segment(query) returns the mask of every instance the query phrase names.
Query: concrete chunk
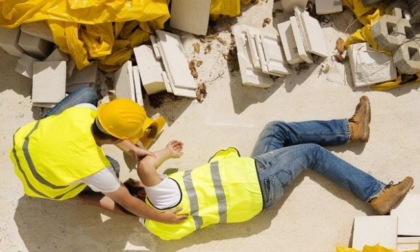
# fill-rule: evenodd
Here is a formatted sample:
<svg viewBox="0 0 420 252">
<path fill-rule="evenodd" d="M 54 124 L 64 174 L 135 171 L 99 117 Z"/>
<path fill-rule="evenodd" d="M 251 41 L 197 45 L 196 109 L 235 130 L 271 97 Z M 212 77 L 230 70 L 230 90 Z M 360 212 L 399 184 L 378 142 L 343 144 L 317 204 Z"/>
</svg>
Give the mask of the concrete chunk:
<svg viewBox="0 0 420 252">
<path fill-rule="evenodd" d="M 420 72 L 420 46 L 418 41 L 413 40 L 403 44 L 395 51 L 393 56 L 393 60 L 398 69 L 403 73 L 408 74 L 415 74 L 419 72 Z"/>
<path fill-rule="evenodd" d="M 391 216 L 398 217 L 398 236 L 417 236 L 417 242 L 420 243 L 420 214 L 419 216 L 420 210 L 420 194 L 411 194 L 409 193 L 400 204 L 396 208 L 391 211 Z"/>
<path fill-rule="evenodd" d="M 141 79 L 142 84 L 147 94 L 149 95 L 161 92 L 166 90 L 165 84 L 162 77 L 163 68 L 162 64 L 155 56 L 152 46 L 148 45 L 141 45 L 134 48 L 134 52 Z"/>
<path fill-rule="evenodd" d="M 139 69 L 137 66 L 133 66 L 133 77 L 134 85 L 135 97 L 135 101 L 139 104 L 143 106 L 144 104 L 142 93 L 141 82 L 140 76 Z"/>
<path fill-rule="evenodd" d="M 293 34 L 297 48 L 297 52 L 300 58 L 301 58 L 306 62 L 310 64 L 313 63 L 312 55 L 308 53 L 307 52 L 304 45 L 304 40 L 303 40 L 301 28 L 300 28 L 298 23 L 296 17 L 292 16 L 290 18 L 290 23 L 292 28 Z"/>
<path fill-rule="evenodd" d="M 54 43 L 54 41 L 52 33 L 46 21 L 40 21 L 36 22 L 26 23 L 20 26 L 20 30 L 25 33 L 42 39 L 48 41 L 52 43 Z"/>
<path fill-rule="evenodd" d="M 365 245 L 373 246 L 379 243 L 380 245 L 390 249 L 395 249 L 397 245 L 396 246 L 397 236 L 397 225 L 398 221 L 396 216 L 361 216 L 359 217 L 355 217 L 354 222 L 353 235 L 352 248 L 362 250 Z"/>
<path fill-rule="evenodd" d="M 260 60 L 263 72 L 269 74 L 278 76 L 282 76 L 291 74 L 292 72 L 287 63 L 284 55 L 282 47 L 280 45 L 280 41 L 279 36 L 275 31 L 274 33 L 262 32 L 257 38 L 257 42 L 259 54 L 261 55 Z"/>
<path fill-rule="evenodd" d="M 44 103 L 57 103 L 62 100 L 65 96 L 66 80 L 66 61 L 49 61 L 43 62 L 33 62 L 33 76 L 32 99 L 34 105 L 37 103 L 43 104 Z"/>
<path fill-rule="evenodd" d="M 210 12 L 211 0 L 171 0 L 171 10 L 170 27 L 183 31 L 198 35 L 206 35 L 208 27 Z"/>
<path fill-rule="evenodd" d="M 320 15 L 335 13 L 342 12 L 343 10 L 343 5 L 342 0 L 315 0 L 316 12 L 319 16 Z"/>
<path fill-rule="evenodd" d="M 128 98 L 136 102 L 135 91 L 133 73 L 133 68 L 132 63 L 131 61 L 127 61 L 121 68 L 114 73 L 114 85 L 116 97 L 121 98 Z"/>
<path fill-rule="evenodd" d="M 348 49 L 347 53 L 348 53 L 354 86 L 357 87 L 367 86 L 383 82 L 394 80 L 397 78 L 397 73 L 396 68 L 393 62 L 391 57 L 372 48 L 366 43 L 357 43 L 351 45 Z"/>
<path fill-rule="evenodd" d="M 98 73 L 98 68 L 97 63 L 95 60 L 91 65 L 86 67 L 81 70 L 76 69 L 72 71 L 72 72 L 71 76 L 67 79 L 67 86 L 81 84 L 94 84 L 96 81 Z"/>
<path fill-rule="evenodd" d="M 297 6 L 302 8 L 306 8 L 308 0 L 282 0 L 281 3 L 282 9 L 286 12 L 293 12 L 294 8 L 295 7 Z"/>
<path fill-rule="evenodd" d="M 33 36 L 26 33 L 21 33 L 20 37 L 19 38 L 18 44 L 25 52 L 31 56 L 40 60 L 41 60 L 45 58 L 52 52 L 54 48 L 54 44 L 42 39 L 38 37 Z"/>
<path fill-rule="evenodd" d="M 15 69 L 16 72 L 21 74 L 22 75 L 31 79 L 32 79 L 33 73 L 33 63 L 38 61 L 38 60 L 29 56 L 30 55 L 23 54 L 18 60 Z"/>
<path fill-rule="evenodd" d="M 24 54 L 24 50 L 18 45 L 19 38 L 21 33 L 19 28 L 11 29 L 4 28 L 0 26 L 0 47 L 4 49 L 8 54 L 13 56 L 20 57 Z"/>
<path fill-rule="evenodd" d="M 242 25 L 237 25 L 233 27 L 233 33 L 235 38 L 237 50 L 237 54 L 240 70 L 242 82 L 245 85 L 266 88 L 271 86 L 275 82 L 269 76 L 265 74 L 260 70 L 254 68 L 251 62 L 251 57 L 249 54 L 249 47 L 247 41 L 246 27 Z"/>
<path fill-rule="evenodd" d="M 296 42 L 294 37 L 292 28 L 291 23 L 290 21 L 286 21 L 278 24 L 278 29 L 280 37 L 281 42 L 283 47 L 286 59 L 286 61 L 290 64 L 295 64 L 300 63 L 305 61 L 299 56 Z"/>
</svg>

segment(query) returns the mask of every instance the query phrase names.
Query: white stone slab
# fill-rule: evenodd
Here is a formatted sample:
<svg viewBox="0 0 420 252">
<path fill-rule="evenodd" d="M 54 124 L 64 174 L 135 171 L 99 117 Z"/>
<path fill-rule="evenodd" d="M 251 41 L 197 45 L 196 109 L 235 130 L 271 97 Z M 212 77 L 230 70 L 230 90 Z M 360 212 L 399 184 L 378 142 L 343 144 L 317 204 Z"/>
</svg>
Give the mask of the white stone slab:
<svg viewBox="0 0 420 252">
<path fill-rule="evenodd" d="M 260 29 L 255 28 L 243 25 L 244 29 L 245 28 L 246 35 L 246 39 L 250 53 L 250 56 L 253 67 L 257 69 L 261 69 L 260 56 L 258 52 L 257 46 L 256 39 L 259 35 L 261 31 Z"/>
<path fill-rule="evenodd" d="M 397 250 L 400 251 L 419 251 L 420 249 L 420 237 L 418 236 L 416 237 L 397 237 Z"/>
<path fill-rule="evenodd" d="M 36 22 L 26 23 L 20 26 L 20 30 L 23 32 L 50 42 L 54 43 L 53 36 L 51 31 L 46 21 L 40 21 Z"/>
<path fill-rule="evenodd" d="M 397 228 L 398 222 L 397 217 L 393 216 L 361 216 L 359 217 L 355 217 L 354 221 L 353 234 L 352 248 L 362 250 L 365 245 L 373 246 L 379 243 L 380 245 L 391 249 L 395 249 L 397 245 Z"/>
<path fill-rule="evenodd" d="M 206 35 L 208 27 L 210 12 L 211 0 L 171 0 L 171 10 L 170 27 L 183 31 L 198 35 Z"/>
<path fill-rule="evenodd" d="M 7 53 L 13 56 L 19 57 L 23 55 L 24 53 L 23 49 L 18 45 L 19 38 L 20 34 L 21 33 L 19 28 L 11 29 L 4 28 L 0 26 L 0 47 L 4 49 Z"/>
<path fill-rule="evenodd" d="M 165 84 L 162 78 L 163 67 L 161 62 L 155 56 L 152 46 L 148 45 L 141 45 L 141 46 L 133 48 L 142 83 L 142 84 L 147 94 L 149 95 L 161 92 L 166 90 Z"/>
<path fill-rule="evenodd" d="M 316 12 L 319 16 L 320 15 L 335 13 L 342 12 L 343 10 L 343 5 L 342 0 L 315 0 Z"/>
<path fill-rule="evenodd" d="M 23 53 L 19 59 L 18 58 L 17 64 L 15 68 L 15 71 L 28 78 L 32 79 L 33 73 L 33 63 L 38 61 L 37 59 L 33 58 L 28 55 L 24 54 Z"/>
<path fill-rule="evenodd" d="M 371 47 L 366 43 L 357 43 L 352 45 L 348 48 L 347 52 L 349 59 L 351 71 L 353 82 L 355 87 L 367 86 L 383 82 L 394 80 L 397 78 L 397 71 L 391 57 L 379 52 Z"/>
<path fill-rule="evenodd" d="M 312 55 L 307 52 L 304 45 L 305 45 L 303 38 L 301 29 L 297 21 L 297 18 L 293 16 L 291 16 L 290 19 L 290 24 L 292 28 L 293 34 L 295 41 L 297 49 L 297 52 L 300 58 L 302 58 L 305 62 L 310 64 L 313 63 Z"/>
<path fill-rule="evenodd" d="M 66 78 L 66 61 L 48 61 L 46 62 L 33 62 L 33 75 L 32 98 L 32 103 L 57 103 L 62 100 L 65 96 Z"/>
<path fill-rule="evenodd" d="M 298 6 L 302 8 L 306 8 L 308 0 L 281 0 L 280 2 L 283 10 L 286 12 L 293 12 L 294 7 Z"/>
<path fill-rule="evenodd" d="M 260 57 L 262 69 L 264 73 L 268 73 L 272 75 L 281 76 L 279 77 L 286 75 L 291 74 L 291 70 L 289 68 L 284 55 L 282 47 L 280 45 L 279 36 L 276 32 L 270 33 L 266 32 L 262 32 L 258 38 L 257 36 L 257 42 L 258 48 L 261 56 Z"/>
<path fill-rule="evenodd" d="M 248 85 L 258 87 L 266 88 L 271 86 L 275 82 L 269 76 L 265 74 L 260 70 L 254 68 L 251 62 L 251 57 L 249 54 L 249 47 L 247 42 L 246 27 L 241 25 L 237 25 L 233 27 L 233 33 L 235 38 L 237 50 L 237 56 L 239 63 L 240 70 L 242 82 L 244 85 Z"/>
<path fill-rule="evenodd" d="M 159 47 L 156 36 L 152 35 L 151 34 L 150 38 L 154 54 L 156 58 L 156 59 L 160 60 L 161 59 L 161 55 L 160 52 Z"/>
<path fill-rule="evenodd" d="M 161 74 L 165 87 L 167 92 L 172 93 L 173 93 L 172 84 L 171 86 L 170 81 L 166 72 L 164 70 Z"/>
<path fill-rule="evenodd" d="M 86 67 L 81 70 L 75 69 L 71 71 L 71 75 L 67 80 L 67 85 L 84 84 L 95 84 L 98 74 L 98 68 L 97 63 L 95 60 L 92 64 Z M 71 66 L 74 66 L 72 61 Z M 67 68 L 68 72 L 71 70 Z"/>
<path fill-rule="evenodd" d="M 281 43 L 283 47 L 286 59 L 286 61 L 290 64 L 295 64 L 300 63 L 305 61 L 299 56 L 296 42 L 294 37 L 293 32 L 290 21 L 286 21 L 278 24 L 278 29 L 280 37 Z"/>
<path fill-rule="evenodd" d="M 54 48 L 53 46 L 54 44 L 38 37 L 33 36 L 29 34 L 21 32 L 19 39 L 18 44 L 25 52 L 31 56 L 41 60 L 45 58 L 51 53 Z"/>
<path fill-rule="evenodd" d="M 398 235 L 403 236 L 401 235 L 408 236 L 420 236 L 420 198 L 420 194 L 410 194 L 409 192 L 399 206 L 391 211 L 391 216 L 395 216 L 398 217 Z M 420 237 L 418 238 L 420 242 Z"/>
<path fill-rule="evenodd" d="M 303 11 L 299 8 L 295 8 L 295 12 L 296 20 L 300 29 L 306 51 L 322 57 L 327 57 L 329 54 L 325 44 L 322 29 L 317 19 L 311 17 L 307 11 Z"/>
<path fill-rule="evenodd" d="M 134 85 L 135 97 L 135 101 L 139 104 L 143 106 L 144 104 L 142 93 L 142 87 L 141 83 L 139 70 L 138 66 L 133 66 L 133 77 Z"/>
<path fill-rule="evenodd" d="M 121 68 L 114 73 L 114 85 L 116 97 L 121 98 L 128 98 L 134 101 L 136 101 L 134 85 L 133 72 L 132 62 L 131 61 L 127 61 Z"/>
<path fill-rule="evenodd" d="M 164 68 L 168 75 L 171 85 L 178 88 L 183 88 L 195 90 L 197 86 L 193 77 L 190 72 L 189 65 L 182 43 L 178 35 L 169 33 L 161 30 L 156 30 L 160 52 L 163 60 Z"/>
</svg>

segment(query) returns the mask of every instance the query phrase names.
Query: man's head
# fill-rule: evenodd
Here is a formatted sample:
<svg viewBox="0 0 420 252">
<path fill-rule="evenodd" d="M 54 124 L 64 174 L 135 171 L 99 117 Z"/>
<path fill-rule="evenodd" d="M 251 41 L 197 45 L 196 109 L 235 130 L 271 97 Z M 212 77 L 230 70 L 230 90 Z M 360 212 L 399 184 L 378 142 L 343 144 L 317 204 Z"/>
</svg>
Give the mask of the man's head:
<svg viewBox="0 0 420 252">
<path fill-rule="evenodd" d="M 102 104 L 98 107 L 96 120 L 92 128 L 97 128 L 93 131 L 98 130 L 106 135 L 112 136 L 117 139 L 128 140 L 138 139 L 142 136 L 144 132 L 143 126 L 147 116 L 144 108 L 130 99 L 126 98 L 118 98 L 108 103 Z"/>
</svg>

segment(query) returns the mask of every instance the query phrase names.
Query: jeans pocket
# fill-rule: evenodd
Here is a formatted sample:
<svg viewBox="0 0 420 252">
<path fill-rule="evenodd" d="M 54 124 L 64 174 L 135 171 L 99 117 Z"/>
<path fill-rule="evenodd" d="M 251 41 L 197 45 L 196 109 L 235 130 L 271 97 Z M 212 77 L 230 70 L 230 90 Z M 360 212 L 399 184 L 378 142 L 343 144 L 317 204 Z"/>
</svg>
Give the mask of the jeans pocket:
<svg viewBox="0 0 420 252">
<path fill-rule="evenodd" d="M 263 180 L 263 187 L 264 197 L 263 197 L 265 202 L 264 203 L 264 207 L 267 208 L 273 205 L 274 199 L 275 197 L 273 183 L 272 178 L 267 178 Z"/>
</svg>

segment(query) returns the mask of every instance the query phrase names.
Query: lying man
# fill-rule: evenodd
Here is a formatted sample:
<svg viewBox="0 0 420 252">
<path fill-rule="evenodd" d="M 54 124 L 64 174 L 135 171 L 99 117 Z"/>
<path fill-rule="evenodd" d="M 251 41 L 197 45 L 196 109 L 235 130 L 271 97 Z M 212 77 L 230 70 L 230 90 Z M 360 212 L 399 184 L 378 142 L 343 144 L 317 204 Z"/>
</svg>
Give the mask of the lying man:
<svg viewBox="0 0 420 252">
<path fill-rule="evenodd" d="M 363 95 L 352 118 L 326 121 L 311 121 L 287 123 L 278 121 L 269 123 L 260 135 L 251 157 L 240 157 L 236 149 L 232 148 L 216 153 L 209 162 L 193 170 L 176 172 L 167 176 L 160 175 L 155 171 L 166 159 L 181 157 L 183 146 L 180 141 L 172 141 L 162 150 L 155 152 L 156 157 L 146 155 L 138 164 L 138 174 L 145 187 L 147 204 L 161 211 L 182 207 L 179 213 L 189 215 L 186 220 L 177 224 L 167 224 L 147 219 L 143 220 L 145 227 L 154 234 L 165 240 L 179 239 L 197 230 L 216 223 L 231 223 L 247 221 L 265 209 L 271 206 L 282 197 L 285 189 L 302 171 L 311 168 L 354 194 L 355 196 L 371 205 L 375 212 L 380 215 L 387 214 L 401 201 L 413 185 L 413 179 L 409 176 L 397 184 L 386 184 L 334 155 L 322 146 L 336 146 L 352 141 L 366 142 L 369 138 L 370 106 L 368 98 Z"/>
</svg>

